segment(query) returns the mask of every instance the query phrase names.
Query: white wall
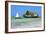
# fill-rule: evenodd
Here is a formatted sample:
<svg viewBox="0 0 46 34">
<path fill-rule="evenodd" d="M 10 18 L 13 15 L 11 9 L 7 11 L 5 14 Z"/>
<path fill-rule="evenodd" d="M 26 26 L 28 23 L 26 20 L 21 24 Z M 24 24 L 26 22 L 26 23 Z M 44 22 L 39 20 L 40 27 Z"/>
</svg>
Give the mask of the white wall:
<svg viewBox="0 0 46 34">
<path fill-rule="evenodd" d="M 5 24 L 4 19 L 4 7 L 5 9 L 4 4 L 4 0 L 0 0 L 0 34 L 3 34 L 4 30 L 4 22 Z"/>
<path fill-rule="evenodd" d="M 4 29 L 5 31 L 5 2 L 4 4 L 5 0 L 0 0 L 0 34 L 5 34 L 4 31 L 5 33 Z M 42 31 L 44 32 L 33 32 L 21 33 L 16 33 L 17 34 L 45 34 L 46 32 L 46 31 Z M 46 0 L 16 0 L 19 1 L 24 1 L 35 2 L 44 2 L 44 4 Z M 15 34 L 15 33 L 14 33 L 14 34 Z"/>
</svg>

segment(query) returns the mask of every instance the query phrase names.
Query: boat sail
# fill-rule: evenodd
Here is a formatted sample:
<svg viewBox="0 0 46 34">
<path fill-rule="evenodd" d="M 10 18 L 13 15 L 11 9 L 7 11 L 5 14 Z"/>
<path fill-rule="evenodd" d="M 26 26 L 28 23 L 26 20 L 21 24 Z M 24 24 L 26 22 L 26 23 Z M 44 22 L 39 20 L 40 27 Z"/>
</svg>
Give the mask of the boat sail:
<svg viewBox="0 0 46 34">
<path fill-rule="evenodd" d="M 18 11 L 16 14 L 16 17 L 19 17 Z"/>
</svg>

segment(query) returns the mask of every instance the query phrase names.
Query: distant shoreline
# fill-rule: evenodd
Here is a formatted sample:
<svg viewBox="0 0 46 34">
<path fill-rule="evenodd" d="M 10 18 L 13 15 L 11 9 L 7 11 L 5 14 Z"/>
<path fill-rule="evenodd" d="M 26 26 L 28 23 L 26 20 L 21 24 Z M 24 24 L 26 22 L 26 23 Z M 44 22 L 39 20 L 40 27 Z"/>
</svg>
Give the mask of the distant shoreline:
<svg viewBox="0 0 46 34">
<path fill-rule="evenodd" d="M 12 16 L 11 18 L 17 19 L 21 19 L 25 17 L 18 17 Z M 32 18 L 42 18 L 40 17 L 29 17 Z"/>
</svg>

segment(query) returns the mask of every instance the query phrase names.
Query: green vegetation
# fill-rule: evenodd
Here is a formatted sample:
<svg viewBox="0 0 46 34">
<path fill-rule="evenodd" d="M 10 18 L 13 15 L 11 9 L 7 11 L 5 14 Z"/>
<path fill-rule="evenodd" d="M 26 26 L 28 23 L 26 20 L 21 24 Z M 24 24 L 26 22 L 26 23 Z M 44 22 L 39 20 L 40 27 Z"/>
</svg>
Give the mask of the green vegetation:
<svg viewBox="0 0 46 34">
<path fill-rule="evenodd" d="M 25 18 L 38 18 L 39 17 L 37 13 L 35 11 L 34 13 L 27 10 L 25 14 L 22 16 Z"/>
<path fill-rule="evenodd" d="M 13 17 L 16 19 L 27 18 L 38 18 L 39 17 L 37 12 L 28 11 L 28 9 L 25 14 L 21 17 L 20 16 L 18 17 Z"/>
</svg>

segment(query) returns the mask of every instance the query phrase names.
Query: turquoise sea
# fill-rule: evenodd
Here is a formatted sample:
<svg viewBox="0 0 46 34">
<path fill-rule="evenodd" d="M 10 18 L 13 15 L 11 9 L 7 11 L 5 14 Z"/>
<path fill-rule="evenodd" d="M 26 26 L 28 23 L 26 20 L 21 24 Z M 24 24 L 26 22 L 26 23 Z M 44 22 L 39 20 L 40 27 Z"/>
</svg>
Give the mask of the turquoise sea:
<svg viewBox="0 0 46 34">
<path fill-rule="evenodd" d="M 41 27 L 41 18 L 27 18 L 15 19 L 13 16 L 11 19 L 11 28 L 32 28 Z"/>
</svg>

